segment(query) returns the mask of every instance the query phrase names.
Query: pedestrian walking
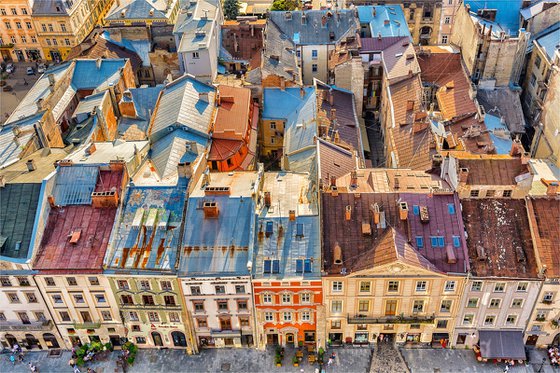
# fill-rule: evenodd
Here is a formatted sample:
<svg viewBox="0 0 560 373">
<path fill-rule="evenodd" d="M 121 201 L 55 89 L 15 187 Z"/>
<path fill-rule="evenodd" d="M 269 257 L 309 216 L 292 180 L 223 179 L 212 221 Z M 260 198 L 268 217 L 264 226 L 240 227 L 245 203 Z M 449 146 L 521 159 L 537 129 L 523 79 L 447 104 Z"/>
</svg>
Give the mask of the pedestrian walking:
<svg viewBox="0 0 560 373">
<path fill-rule="evenodd" d="M 36 366 L 31 363 L 33 362 L 29 362 L 28 364 L 29 368 L 32 373 L 36 373 L 37 371 L 37 370 Z"/>
<path fill-rule="evenodd" d="M 12 355 L 14 354 L 10 355 L 10 361 L 14 366 L 16 361 L 16 360 L 14 355 Z"/>
<path fill-rule="evenodd" d="M 22 352 L 21 351 L 18 355 L 18 362 L 23 363 L 24 361 L 24 353 Z"/>
<path fill-rule="evenodd" d="M 74 366 L 73 372 L 76 373 L 81 373 L 81 372 L 77 366 Z"/>
</svg>

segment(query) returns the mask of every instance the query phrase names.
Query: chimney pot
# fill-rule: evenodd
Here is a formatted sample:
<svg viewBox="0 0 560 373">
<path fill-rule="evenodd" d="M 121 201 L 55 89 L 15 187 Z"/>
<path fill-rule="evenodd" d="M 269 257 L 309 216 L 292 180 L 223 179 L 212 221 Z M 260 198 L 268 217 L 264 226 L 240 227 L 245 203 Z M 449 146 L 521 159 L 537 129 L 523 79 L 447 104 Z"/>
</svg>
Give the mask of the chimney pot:
<svg viewBox="0 0 560 373">
<path fill-rule="evenodd" d="M 265 192 L 264 195 L 264 203 L 266 207 L 270 207 L 271 205 L 271 193 L 269 192 Z"/>
<path fill-rule="evenodd" d="M 407 202 L 400 202 L 399 205 L 399 214 L 400 220 L 404 220 L 403 221 L 407 220 L 408 216 L 408 206 Z"/>
<path fill-rule="evenodd" d="M 35 160 L 29 159 L 26 163 L 27 168 L 29 172 L 31 172 L 35 170 L 36 168 L 34 161 Z"/>
<path fill-rule="evenodd" d="M 342 260 L 342 250 L 337 241 L 333 249 L 333 264 L 336 265 L 342 265 L 343 261 Z"/>
<path fill-rule="evenodd" d="M 347 205 L 345 209 L 345 220 L 347 221 L 351 220 L 352 207 L 349 205 Z"/>
</svg>

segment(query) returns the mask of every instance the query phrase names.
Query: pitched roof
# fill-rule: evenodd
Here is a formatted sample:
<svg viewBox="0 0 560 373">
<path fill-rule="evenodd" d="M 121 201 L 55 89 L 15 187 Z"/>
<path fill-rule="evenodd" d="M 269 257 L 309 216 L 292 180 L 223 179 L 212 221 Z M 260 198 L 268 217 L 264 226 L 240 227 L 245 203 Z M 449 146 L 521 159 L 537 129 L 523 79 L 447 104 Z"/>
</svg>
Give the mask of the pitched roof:
<svg viewBox="0 0 560 373">
<path fill-rule="evenodd" d="M 276 25 L 282 33 L 290 39 L 297 45 L 335 44 L 343 38 L 347 36 L 354 36 L 357 30 L 357 23 L 354 14 L 354 10 L 346 9 L 336 11 L 326 10 L 290 11 L 271 11 L 268 15 L 268 20 Z M 302 14 L 305 14 L 305 18 L 302 22 Z M 321 26 L 324 21 L 326 26 Z"/>
<path fill-rule="evenodd" d="M 413 75 L 420 73 L 420 66 L 418 62 L 414 47 L 409 38 L 405 37 L 401 37 L 392 44 L 383 49 L 382 58 L 386 76 L 392 84 Z"/>
<path fill-rule="evenodd" d="M 398 5 L 379 5 L 375 6 L 358 6 L 357 8 L 359 20 L 361 24 L 369 24 L 372 36 L 376 37 L 379 35 L 384 38 L 385 37 L 402 36 L 410 37 L 410 32 L 402 8 Z"/>
<path fill-rule="evenodd" d="M 165 0 L 121 0 L 113 5 L 105 17 L 106 20 L 130 20 L 161 19 L 165 20 L 168 19 L 175 5 L 178 0 L 173 0 L 172 2 Z"/>
<path fill-rule="evenodd" d="M 283 77 L 289 81 L 294 81 L 301 84 L 301 72 L 296 58 L 295 45 L 291 39 L 285 37 L 277 26 L 273 22 L 268 22 L 266 28 L 266 38 L 264 42 L 264 51 L 263 49 L 261 72 L 263 78 L 269 75 L 275 75 Z M 255 71 L 249 71 L 249 76 L 252 82 L 255 80 L 254 74 L 260 75 Z"/>
<path fill-rule="evenodd" d="M 360 38 L 361 46 L 360 51 L 365 53 L 370 52 L 380 52 L 393 45 L 398 42 L 404 43 L 402 42 L 408 38 L 404 36 L 390 36 L 388 37 L 384 37 L 380 38 L 376 37 L 365 38 Z"/>
<path fill-rule="evenodd" d="M 556 24 L 557 28 L 556 29 L 536 38 L 535 41 L 538 45 L 542 47 L 547 56 L 550 61 L 554 61 L 554 55 L 558 48 L 558 42 L 560 39 L 560 24 L 558 23 Z"/>
<path fill-rule="evenodd" d="M 5 182 L 10 183 L 41 183 L 43 179 L 55 170 L 55 162 L 65 158 L 69 155 L 65 150 L 53 148 L 53 149 L 44 148 L 25 156 L 26 157 L 0 170 L 0 177 L 4 177 Z M 28 160 L 32 160 L 35 167 L 34 171 L 29 171 L 27 164 Z"/>
<path fill-rule="evenodd" d="M 319 176 L 323 185 L 330 185 L 331 177 L 339 178 L 354 170 L 357 166 L 357 162 L 352 153 L 345 149 L 340 147 L 336 144 L 325 141 L 319 138 L 317 141 L 317 150 L 320 174 Z"/>
<path fill-rule="evenodd" d="M 531 3 L 532 4 L 520 10 L 520 14 L 525 20 L 529 20 L 537 15 L 555 5 L 560 3 L 560 0 L 542 0 Z"/>
<path fill-rule="evenodd" d="M 503 119 L 511 132 L 520 133 L 525 133 L 525 122 L 520 99 L 520 93 L 513 91 L 508 88 L 499 88 L 492 90 L 487 90 L 481 89 L 477 90 L 477 99 L 480 105 L 482 105 L 486 113 Z"/>
<path fill-rule="evenodd" d="M 541 268 L 546 266 L 546 270 L 545 275 L 549 278 L 560 278 L 560 200 L 549 198 L 532 198 L 527 200 L 528 206 L 529 221 L 532 229 L 536 252 L 538 262 Z"/>
<path fill-rule="evenodd" d="M 465 0 L 463 6 L 468 4 L 471 10 L 475 15 L 477 11 L 484 9 L 492 9 L 497 10 L 495 21 L 493 22 L 511 35 L 517 35 L 519 28 L 519 14 L 522 4 L 522 0 L 510 0 L 506 1 L 496 0 L 490 0 L 482 2 L 477 0 Z M 481 21 L 488 22 L 490 21 L 481 20 L 483 19 L 477 16 Z"/>
<path fill-rule="evenodd" d="M 261 66 L 261 59 L 264 42 L 264 29 L 267 21 L 263 19 L 252 20 L 244 21 L 228 20 L 221 26 L 222 34 L 222 45 L 227 51 L 230 56 L 235 60 L 247 61 L 250 68 L 256 68 Z"/>
<path fill-rule="evenodd" d="M 65 60 L 72 60 L 78 58 L 89 58 L 93 59 L 102 58 L 104 59 L 109 58 L 126 58 L 130 60 L 133 70 L 139 69 L 142 65 L 142 59 L 135 51 L 124 48 L 116 44 L 116 43 L 101 36 L 99 36 L 93 40 L 83 42 L 83 43 L 72 48 L 68 54 Z"/>
<path fill-rule="evenodd" d="M 470 200 L 462 200 L 463 214 L 467 236 L 467 243 L 472 272 L 476 276 L 531 278 L 536 278 L 537 272 L 537 266 L 529 226 L 529 221 L 524 200 L 502 199 L 472 199 Z"/>
<path fill-rule="evenodd" d="M 118 126 L 118 134 L 127 141 L 140 140 L 146 139 L 150 120 L 153 113 L 160 93 L 164 87 L 163 85 L 158 85 L 154 87 L 145 87 L 130 89 L 129 90 L 131 94 L 136 114 L 135 118 L 123 117 L 121 119 Z M 123 100 L 126 98 L 123 94 Z"/>
<path fill-rule="evenodd" d="M 31 3 L 32 5 L 32 14 L 39 15 L 48 15 L 52 16 L 56 15 L 60 15 L 64 16 L 70 13 L 72 7 L 71 2 L 64 1 L 60 0 L 35 0 Z"/>
<path fill-rule="evenodd" d="M 458 168 L 468 168 L 469 172 L 467 182 L 470 185 L 516 185 L 515 177 L 528 172 L 527 166 L 523 165 L 520 156 L 513 158 L 485 158 L 463 159 L 458 159 Z"/>
<path fill-rule="evenodd" d="M 240 140 L 244 138 L 250 124 L 251 92 L 248 88 L 235 87 L 224 85 L 218 86 L 219 102 L 216 112 L 213 129 L 212 138 L 217 139 Z"/>
</svg>

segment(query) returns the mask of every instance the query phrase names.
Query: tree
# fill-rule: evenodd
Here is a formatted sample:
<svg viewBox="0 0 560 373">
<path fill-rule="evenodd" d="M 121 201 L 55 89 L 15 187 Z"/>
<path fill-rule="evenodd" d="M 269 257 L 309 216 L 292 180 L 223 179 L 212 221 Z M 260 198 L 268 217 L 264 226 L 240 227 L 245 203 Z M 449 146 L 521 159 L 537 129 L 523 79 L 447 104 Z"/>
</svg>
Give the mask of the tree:
<svg viewBox="0 0 560 373">
<path fill-rule="evenodd" d="M 238 0 L 224 0 L 224 13 L 227 19 L 231 20 L 235 20 L 238 17 L 240 5 Z"/>
<path fill-rule="evenodd" d="M 297 9 L 298 4 L 298 0 L 274 0 L 274 1 L 271 8 L 272 11 L 292 11 Z"/>
</svg>

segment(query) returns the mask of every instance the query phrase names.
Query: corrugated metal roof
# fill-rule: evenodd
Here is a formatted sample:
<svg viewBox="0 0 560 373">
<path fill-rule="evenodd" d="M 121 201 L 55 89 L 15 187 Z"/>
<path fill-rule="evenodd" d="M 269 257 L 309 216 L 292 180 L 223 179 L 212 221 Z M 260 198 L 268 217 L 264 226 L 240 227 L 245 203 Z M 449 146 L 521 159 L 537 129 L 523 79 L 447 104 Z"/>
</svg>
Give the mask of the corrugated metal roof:
<svg viewBox="0 0 560 373">
<path fill-rule="evenodd" d="M 99 106 L 103 100 L 104 96 L 109 93 L 106 91 L 100 93 L 88 96 L 81 100 L 72 115 L 73 118 L 80 114 L 90 114 L 94 108 Z"/>
<path fill-rule="evenodd" d="M 91 195 L 95 188 L 97 181 L 99 170 L 97 166 L 84 165 L 80 167 L 59 167 L 57 171 L 54 189 L 55 204 L 60 206 L 73 205 L 87 205 L 91 204 Z"/>
<path fill-rule="evenodd" d="M 35 131 L 33 125 L 43 116 L 40 114 L 21 121 L 0 127 L 0 168 L 5 167 L 15 162 L 19 159 L 20 155 L 29 142 L 35 137 Z M 14 131 L 22 131 L 17 137 Z"/>
<path fill-rule="evenodd" d="M 207 144 L 207 139 L 201 137 L 191 132 L 185 131 L 181 129 L 177 129 L 159 140 L 152 145 L 151 152 L 151 159 L 161 179 L 165 179 L 177 176 L 177 164 L 187 162 L 192 163 L 196 158 L 203 151 Z M 196 149 L 188 149 L 186 144 L 190 143 L 189 147 L 191 148 L 194 141 Z"/>
<path fill-rule="evenodd" d="M 497 10 L 495 22 L 490 22 L 478 17 L 476 18 L 482 22 L 490 24 L 494 24 L 494 27 L 499 26 L 507 33 L 511 35 L 517 35 L 519 28 L 519 16 L 522 3 L 522 0 L 510 0 L 506 1 L 498 0 L 488 0 L 484 1 L 476 0 L 465 0 L 463 6 L 468 4 L 472 13 L 473 11 L 475 15 L 478 10 L 487 9 L 493 9 Z"/>
<path fill-rule="evenodd" d="M 379 34 L 382 37 L 411 36 L 402 8 L 398 5 L 380 5 L 376 6 L 357 6 L 359 20 L 361 24 L 369 24 L 372 37 L 377 37 Z"/>
</svg>

